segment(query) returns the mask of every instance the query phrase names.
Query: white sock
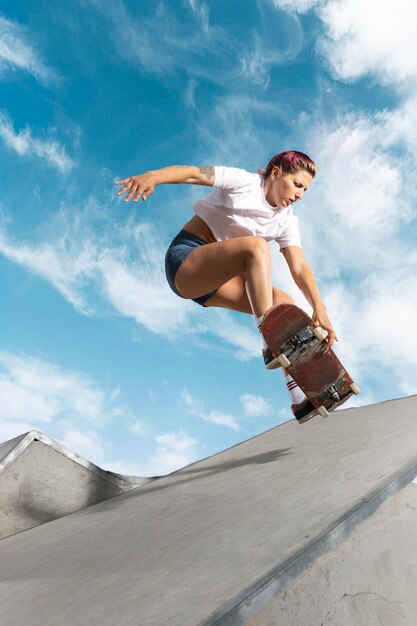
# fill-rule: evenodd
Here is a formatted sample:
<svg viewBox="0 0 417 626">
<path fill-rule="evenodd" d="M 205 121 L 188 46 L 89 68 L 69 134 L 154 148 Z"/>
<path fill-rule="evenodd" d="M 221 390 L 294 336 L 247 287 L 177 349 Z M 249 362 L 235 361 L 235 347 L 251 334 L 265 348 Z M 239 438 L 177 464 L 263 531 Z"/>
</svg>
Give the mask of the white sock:
<svg viewBox="0 0 417 626">
<path fill-rule="evenodd" d="M 261 334 L 262 339 L 263 343 L 263 348 L 267 348 L 268 347 L 263 336 L 262 331 L 262 324 L 264 317 L 265 316 L 261 316 L 259 317 L 255 317 L 256 322 L 258 327 L 258 329 Z"/>
<path fill-rule="evenodd" d="M 306 397 L 304 393 L 297 384 L 292 378 L 289 374 L 285 374 L 285 380 L 289 391 L 291 396 L 292 404 L 300 404 Z"/>
</svg>

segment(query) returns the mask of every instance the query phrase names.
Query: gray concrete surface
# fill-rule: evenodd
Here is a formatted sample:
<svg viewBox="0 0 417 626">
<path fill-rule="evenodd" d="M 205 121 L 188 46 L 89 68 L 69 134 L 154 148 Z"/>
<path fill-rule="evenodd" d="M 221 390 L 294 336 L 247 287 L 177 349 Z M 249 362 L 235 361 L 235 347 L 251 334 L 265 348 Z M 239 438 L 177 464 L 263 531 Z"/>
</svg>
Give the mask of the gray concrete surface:
<svg viewBox="0 0 417 626">
<path fill-rule="evenodd" d="M 79 510 L 98 502 L 125 492 L 149 481 L 136 477 L 125 477 L 105 471 L 74 453 L 38 431 L 32 431 L 0 445 L 0 539 Z"/>
<path fill-rule="evenodd" d="M 301 426 L 293 421 L 164 478 L 68 516 L 0 541 L 0 623 L 30 626 L 85 624 L 92 626 L 190 626 L 214 624 L 243 624 L 268 610 L 310 570 L 343 547 L 352 555 L 352 538 L 364 523 L 372 524 L 384 507 L 407 489 L 415 489 L 411 482 L 417 474 L 417 396 L 361 408 L 340 410 L 324 421 L 320 417 Z M 321 606 L 328 611 L 341 599 L 322 580 L 319 586 L 314 578 Z M 381 535 L 394 554 L 398 535 L 390 535 L 394 522 L 381 527 Z M 359 554 L 350 573 L 340 567 L 339 574 L 355 578 L 363 564 Z M 407 577 L 407 563 L 397 565 L 400 578 Z M 391 503 L 388 518 L 396 508 Z"/>
<path fill-rule="evenodd" d="M 262 611 L 245 624 L 249 626 L 417 626 L 417 484 L 411 483 L 395 495 L 388 499 L 374 515 L 357 527 L 349 538 L 316 562 L 304 572 Z"/>
</svg>

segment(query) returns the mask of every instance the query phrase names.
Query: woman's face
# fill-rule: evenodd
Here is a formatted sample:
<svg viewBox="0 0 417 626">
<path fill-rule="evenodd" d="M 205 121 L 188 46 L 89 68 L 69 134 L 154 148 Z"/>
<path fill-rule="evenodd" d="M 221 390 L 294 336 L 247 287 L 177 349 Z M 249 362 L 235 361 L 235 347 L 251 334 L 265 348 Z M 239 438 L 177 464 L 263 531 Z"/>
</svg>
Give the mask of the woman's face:
<svg viewBox="0 0 417 626">
<path fill-rule="evenodd" d="M 266 180 L 264 186 L 264 191 L 265 197 L 269 204 L 280 208 L 284 208 L 289 206 L 303 197 L 313 179 L 313 177 L 307 171 L 302 169 L 298 170 L 294 173 L 282 173 L 278 168 L 274 168 L 269 176 Z"/>
</svg>

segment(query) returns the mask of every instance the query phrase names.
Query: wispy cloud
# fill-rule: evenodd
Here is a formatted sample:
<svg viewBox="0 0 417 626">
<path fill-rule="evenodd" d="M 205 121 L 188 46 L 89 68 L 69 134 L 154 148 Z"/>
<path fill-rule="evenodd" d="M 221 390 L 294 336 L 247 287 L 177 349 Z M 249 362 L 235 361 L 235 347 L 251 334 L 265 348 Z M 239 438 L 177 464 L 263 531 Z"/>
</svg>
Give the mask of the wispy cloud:
<svg viewBox="0 0 417 626">
<path fill-rule="evenodd" d="M 152 456 L 152 460 L 147 463 L 146 475 L 151 476 L 165 475 L 185 466 L 199 459 L 200 445 L 198 440 L 188 434 L 184 429 L 178 432 L 170 432 L 156 436 L 155 440 L 157 447 Z"/>
<path fill-rule="evenodd" d="M 117 405 L 117 390 L 103 390 L 88 377 L 47 362 L 39 358 L 28 355 L 17 355 L 0 351 L 0 420 L 31 423 L 33 427 L 38 427 L 56 420 L 79 419 L 98 425 L 115 416 L 119 416 L 121 407 Z"/>
<path fill-rule="evenodd" d="M 111 26 L 108 31 L 116 51 L 120 58 L 136 65 L 140 70 L 163 76 L 180 67 L 187 70 L 190 75 L 208 78 L 221 83 L 224 79 L 224 72 L 231 74 L 234 61 L 226 59 L 231 51 L 231 42 L 223 28 L 210 25 L 208 8 L 205 4 L 190 2 L 188 20 L 179 19 L 178 14 L 162 1 L 158 4 L 154 15 L 139 18 L 131 14 L 122 0 L 112 0 L 104 4 L 96 0 L 89 0 L 89 4 L 93 6 L 107 19 Z M 221 56 L 225 61 L 222 74 L 217 77 L 209 68 L 206 59 L 208 55 L 212 58 Z"/>
<path fill-rule="evenodd" d="M 212 334 L 223 339 L 225 344 L 236 346 L 235 357 L 246 360 L 260 353 L 259 337 L 254 329 L 238 322 L 226 311 L 209 309 L 203 318 L 197 305 L 175 295 L 167 284 L 164 271 L 165 248 L 153 226 L 128 220 L 115 227 L 113 219 L 101 211 L 99 205 L 93 198 L 86 202 L 85 212 L 63 209 L 50 221 L 51 235 L 47 242 L 15 243 L 0 228 L 0 254 L 47 281 L 82 314 L 91 315 L 115 314 L 130 318 L 140 325 L 173 341 L 182 334 Z M 95 221 L 99 215 L 102 221 L 102 233 L 98 237 L 89 221 Z"/>
<path fill-rule="evenodd" d="M 149 432 L 148 428 L 142 420 L 136 420 L 127 427 L 129 431 L 130 432 L 135 435 L 141 435 L 145 434 Z"/>
<path fill-rule="evenodd" d="M 217 410 L 207 412 L 201 402 L 196 400 L 186 389 L 181 392 L 181 398 L 185 403 L 189 415 L 203 420 L 210 423 L 222 426 L 226 426 L 236 432 L 240 430 L 240 426 L 235 417 Z"/>
<path fill-rule="evenodd" d="M 271 412 L 272 408 L 269 401 L 262 397 L 262 396 L 250 394 L 242 394 L 239 399 L 243 407 L 244 413 L 246 417 L 263 417 L 269 415 Z"/>
<path fill-rule="evenodd" d="M 40 83 L 44 85 L 48 85 L 56 79 L 57 75 L 56 71 L 46 65 L 30 40 L 31 36 L 27 29 L 17 23 L 0 16 L 0 76 L 7 76 L 8 72 L 20 70 L 31 74 Z"/>
<path fill-rule="evenodd" d="M 64 173 L 70 171 L 74 166 L 74 162 L 67 154 L 65 148 L 55 140 L 42 140 L 34 137 L 30 128 L 27 127 L 18 132 L 15 132 L 12 121 L 4 111 L 0 111 L 0 136 L 3 140 L 6 146 L 21 156 L 28 157 L 36 157 L 41 159 L 51 166 L 55 167 Z"/>
<path fill-rule="evenodd" d="M 83 431 L 72 429 L 68 429 L 65 433 L 62 439 L 62 443 L 68 448 L 81 456 L 91 462 L 108 469 L 105 459 L 105 447 L 99 435 L 93 431 Z"/>
<path fill-rule="evenodd" d="M 265 125 L 263 121 L 268 118 L 269 123 L 279 122 L 281 117 L 286 117 L 286 106 L 284 102 L 279 108 L 274 102 L 245 93 L 246 94 L 229 94 L 217 98 L 210 109 L 211 125 L 198 124 L 197 131 L 208 147 L 206 158 L 216 163 L 223 163 L 239 167 L 248 167 L 249 160 L 262 165 L 272 154 L 266 152 L 266 146 L 271 146 L 271 130 L 269 124 Z"/>
<path fill-rule="evenodd" d="M 91 314 L 91 310 L 83 295 L 83 287 L 88 279 L 93 275 L 97 264 L 96 259 L 96 250 L 91 242 L 82 242 L 76 251 L 71 243 L 64 237 L 59 238 L 55 244 L 50 243 L 30 244 L 15 244 L 0 231 L 0 253 L 10 260 L 22 266 L 26 269 L 51 283 L 76 309 L 85 314 Z"/>
<path fill-rule="evenodd" d="M 303 31 L 297 14 L 281 15 L 279 20 L 269 9 L 265 14 L 261 12 L 262 17 L 259 26 L 247 33 L 245 45 L 237 54 L 241 64 L 240 71 L 240 76 L 265 89 L 269 86 L 271 70 L 276 67 L 286 65 L 298 57 L 304 45 Z"/>
<path fill-rule="evenodd" d="M 323 3 L 324 0 L 271 0 L 272 4 L 277 8 L 282 10 L 286 10 L 302 14 L 319 5 Z"/>
<path fill-rule="evenodd" d="M 125 225 L 118 233 L 114 229 L 98 239 L 86 223 L 81 224 L 83 217 L 70 216 L 64 209 L 56 225 L 58 236 L 53 236 L 51 241 L 38 244 L 13 244 L 0 232 L 0 253 L 51 283 L 77 310 L 86 315 L 98 314 L 103 296 L 107 303 L 107 313 L 112 309 L 122 315 L 132 318 L 154 332 L 168 334 L 185 321 L 187 304 L 172 293 L 164 277 L 163 249 L 156 243 L 152 229 L 145 226 Z M 125 232 L 127 239 L 121 245 Z"/>
<path fill-rule="evenodd" d="M 110 24 L 109 33 L 115 49 L 120 58 L 135 65 L 142 71 L 165 77 L 180 69 L 191 78 L 205 80 L 222 85 L 228 85 L 233 81 L 252 83 L 264 87 L 268 86 L 270 69 L 292 60 L 299 54 L 302 44 L 301 32 L 295 15 L 274 20 L 269 11 L 266 17 L 260 9 L 258 16 L 258 23 L 244 34 L 245 45 L 242 47 L 242 36 L 231 30 L 226 23 L 221 25 L 221 14 L 217 13 L 216 24 L 211 23 L 208 3 L 190 0 L 180 9 L 187 12 L 186 20 L 166 2 L 159 2 L 153 15 L 138 18 L 129 12 L 124 2 L 117 0 L 105 3 L 89 0 L 89 4 L 94 6 Z"/>
</svg>

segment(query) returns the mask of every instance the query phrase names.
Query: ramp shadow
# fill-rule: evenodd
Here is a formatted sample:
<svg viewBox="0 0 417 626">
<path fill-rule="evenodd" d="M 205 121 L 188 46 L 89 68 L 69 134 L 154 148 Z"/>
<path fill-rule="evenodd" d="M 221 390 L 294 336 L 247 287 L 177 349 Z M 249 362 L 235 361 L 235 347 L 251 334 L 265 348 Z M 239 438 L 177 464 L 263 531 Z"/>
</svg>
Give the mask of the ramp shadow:
<svg viewBox="0 0 417 626">
<path fill-rule="evenodd" d="M 198 480 L 205 479 L 218 474 L 232 471 L 241 467 L 252 465 L 261 465 L 275 462 L 284 457 L 289 455 L 291 448 L 285 448 L 283 449 L 278 449 L 254 455 L 217 463 L 206 465 L 204 461 L 199 461 L 185 468 L 168 475 L 156 478 L 154 482 L 138 487 L 124 494 L 123 500 L 139 497 L 145 497 L 155 492 L 172 488 L 178 485 L 188 484 Z M 89 509 L 88 513 L 92 515 L 107 510 L 112 510 L 118 506 L 121 501 L 117 498 L 111 498 Z M 197 466 L 204 463 L 204 467 Z"/>
</svg>

